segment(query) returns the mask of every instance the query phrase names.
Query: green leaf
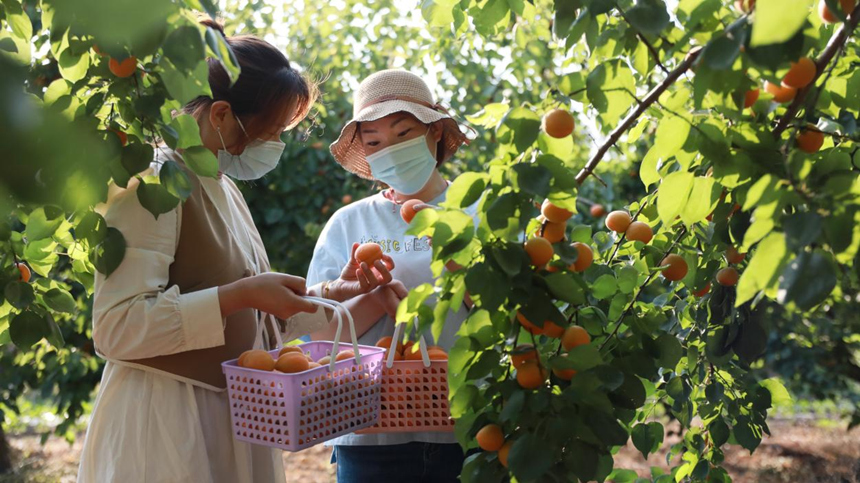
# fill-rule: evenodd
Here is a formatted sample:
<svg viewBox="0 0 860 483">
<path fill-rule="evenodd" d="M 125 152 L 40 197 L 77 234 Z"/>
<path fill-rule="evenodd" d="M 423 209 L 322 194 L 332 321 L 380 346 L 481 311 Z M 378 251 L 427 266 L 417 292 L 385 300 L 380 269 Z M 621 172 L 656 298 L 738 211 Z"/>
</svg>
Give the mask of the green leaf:
<svg viewBox="0 0 860 483">
<path fill-rule="evenodd" d="M 739 306 L 750 300 L 760 291 L 772 288 L 777 282 L 783 267 L 788 260 L 784 234 L 775 232 L 766 236 L 758 245 L 747 267 L 742 274 L 738 286 L 735 306 Z"/>
<path fill-rule="evenodd" d="M 664 435 L 664 429 L 661 423 L 654 422 L 635 425 L 632 430 L 631 435 L 634 446 L 640 451 L 646 460 L 649 454 L 656 452 L 659 448 L 663 441 Z"/>
<path fill-rule="evenodd" d="M 457 0 L 424 0 L 421 4 L 421 11 L 423 17 L 431 27 L 445 27 L 451 25 L 454 21 L 453 10 Z"/>
<path fill-rule="evenodd" d="M 618 289 L 616 280 L 614 274 L 604 274 L 597 278 L 591 286 L 592 290 L 592 296 L 599 300 L 604 300 L 614 296 Z"/>
<path fill-rule="evenodd" d="M 721 189 L 716 183 L 714 179 L 709 177 L 695 177 L 693 183 L 687 202 L 683 205 L 680 216 L 683 223 L 689 225 L 703 221 L 711 213 L 712 213 L 718 202 Z"/>
<path fill-rule="evenodd" d="M 784 218 L 783 223 L 783 227 L 785 234 L 787 247 L 793 251 L 798 251 L 814 242 L 818 238 L 821 233 L 824 223 L 823 217 L 816 213 L 812 212 L 798 212 Z"/>
<path fill-rule="evenodd" d="M 593 106 L 599 113 L 598 117 L 603 131 L 608 131 L 628 110 L 635 100 L 634 96 L 636 91 L 634 78 L 631 69 L 623 62 L 619 60 L 612 60 L 598 64 L 589 74 L 586 81 L 586 89 L 587 95 Z"/>
<path fill-rule="evenodd" d="M 90 65 L 90 57 L 88 51 L 78 55 L 74 54 L 70 49 L 64 49 L 60 55 L 58 62 L 59 70 L 63 78 L 71 82 L 77 82 L 85 77 Z"/>
<path fill-rule="evenodd" d="M 24 11 L 20 2 L 14 0 L 12 1 L 4 1 L 3 6 L 5 10 L 5 21 L 12 30 L 13 34 L 21 40 L 29 43 L 33 35 L 33 29 L 31 21 L 26 12 Z"/>
<path fill-rule="evenodd" d="M 186 172 L 174 161 L 166 161 L 161 167 L 159 177 L 161 185 L 173 196 L 181 200 L 185 200 L 192 192 L 192 184 Z"/>
<path fill-rule="evenodd" d="M 231 86 L 237 81 L 241 70 L 238 62 L 233 52 L 223 35 L 211 28 L 207 26 L 205 36 L 206 43 L 210 53 L 215 58 L 219 60 L 230 78 L 231 82 Z"/>
<path fill-rule="evenodd" d="M 497 33 L 508 24 L 510 17 L 510 7 L 506 0 L 487 0 L 483 5 L 474 7 L 469 10 L 476 29 L 481 35 L 487 36 L 491 36 Z"/>
<path fill-rule="evenodd" d="M 659 358 L 657 362 L 663 368 L 674 369 L 684 354 L 684 350 L 679 340 L 673 334 L 662 334 L 655 340 L 655 344 L 659 352 Z"/>
<path fill-rule="evenodd" d="M 81 219 L 75 228 L 75 236 L 79 238 L 87 240 L 90 246 L 94 246 L 100 243 L 106 236 L 108 227 L 105 220 L 102 215 L 94 211 L 88 211 Z"/>
<path fill-rule="evenodd" d="M 597 366 L 603 363 L 602 358 L 598 349 L 594 344 L 587 344 L 585 345 L 581 345 L 570 349 L 565 357 L 571 362 L 571 368 L 576 370 L 578 372 L 582 372 Z"/>
<path fill-rule="evenodd" d="M 442 206 L 451 208 L 460 209 L 473 205 L 479 200 L 486 186 L 487 178 L 486 174 L 474 172 L 467 172 L 458 176 L 451 184 L 446 192 L 446 199 Z"/>
<path fill-rule="evenodd" d="M 525 107 L 517 107 L 512 109 L 505 115 L 497 129 L 497 135 L 499 142 L 513 145 L 518 152 L 522 152 L 532 146 L 537 139 L 541 122 L 537 114 L 533 111 Z"/>
<path fill-rule="evenodd" d="M 511 447 L 509 455 L 509 468 L 520 481 L 531 481 L 540 480 L 543 475 L 548 471 L 553 464 L 555 455 L 553 451 L 549 451 L 545 448 L 543 439 L 540 435 L 532 433 L 527 433 L 520 436 L 516 439 Z"/>
<path fill-rule="evenodd" d="M 561 272 L 556 272 L 550 274 L 545 277 L 549 290 L 556 299 L 576 305 L 580 305 L 586 302 L 585 293 L 583 288 L 572 274 Z"/>
<path fill-rule="evenodd" d="M 714 446 L 719 448 L 728 441 L 730 434 L 729 428 L 721 417 L 716 419 L 707 427 Z"/>
<path fill-rule="evenodd" d="M 731 68 L 737 58 L 746 39 L 745 30 L 740 28 L 736 28 L 710 41 L 703 50 L 701 54 L 702 62 L 711 69 L 718 70 L 723 70 Z"/>
<path fill-rule="evenodd" d="M 670 18 L 665 5 L 661 0 L 637 0 L 635 5 L 626 12 L 626 16 L 629 21 L 635 28 L 641 32 L 649 34 L 658 34 L 668 26 L 670 22 Z"/>
<path fill-rule="evenodd" d="M 196 146 L 202 146 L 202 140 L 199 133 L 199 126 L 195 118 L 188 114 L 181 114 L 172 119 L 170 125 L 176 132 L 178 136 L 178 140 L 175 149 L 187 149 Z"/>
<path fill-rule="evenodd" d="M 185 150 L 182 155 L 185 162 L 197 175 L 207 177 L 216 177 L 219 169 L 217 158 L 208 149 L 203 146 L 193 146 Z"/>
<path fill-rule="evenodd" d="M 619 407 L 626 409 L 635 410 L 643 406 L 646 398 L 646 392 L 642 381 L 634 374 L 629 372 L 625 372 L 623 381 L 620 387 L 611 392 L 609 395 L 610 400 Z"/>
<path fill-rule="evenodd" d="M 760 443 L 762 438 L 762 434 L 761 427 L 750 421 L 748 417 L 743 416 L 739 417 L 733 429 L 733 433 L 736 439 L 741 446 L 753 453 Z"/>
<path fill-rule="evenodd" d="M 34 209 L 30 214 L 25 232 L 27 239 L 31 242 L 47 238 L 52 237 L 65 219 L 61 216 L 57 215 L 50 210 L 46 212 L 44 207 Z"/>
<path fill-rule="evenodd" d="M 754 47 L 784 42 L 792 38 L 803 26 L 810 12 L 811 0 L 758 0 L 755 5 L 755 12 L 750 43 Z"/>
<path fill-rule="evenodd" d="M 201 61 L 205 59 L 205 47 L 199 29 L 193 26 L 182 26 L 170 33 L 166 39 L 162 48 L 166 58 L 170 60 L 172 64 L 182 71 L 191 71 Z"/>
<path fill-rule="evenodd" d="M 9 327 L 9 333 L 14 344 L 20 349 L 29 349 L 43 338 L 51 335 L 51 329 L 44 318 L 31 311 L 25 311 L 20 313 L 11 319 Z"/>
<path fill-rule="evenodd" d="M 542 197 L 546 197 L 549 191 L 552 174 L 549 169 L 534 163 L 518 163 L 512 166 L 512 170 L 516 173 L 516 180 L 517 184 L 522 191 Z"/>
<path fill-rule="evenodd" d="M 577 6 L 576 2 L 565 0 L 554 0 L 554 10 L 553 33 L 556 38 L 563 39 L 569 35 L 571 28 L 577 16 Z"/>
<path fill-rule="evenodd" d="M 181 200 L 171 194 L 165 186 L 157 183 L 147 183 L 141 180 L 137 190 L 137 197 L 142 206 L 150 212 L 157 219 L 159 215 L 169 212 L 176 208 Z"/>
<path fill-rule="evenodd" d="M 783 384 L 778 378 L 769 378 L 760 382 L 760 385 L 766 388 L 770 393 L 772 402 L 774 406 L 790 407 L 792 403 L 792 397 Z"/>
<path fill-rule="evenodd" d="M 660 179 L 659 168 L 661 167 L 660 163 L 664 163 L 683 147 L 689 135 L 691 126 L 689 121 L 679 116 L 670 115 L 663 118 L 658 125 L 654 144 L 644 158 L 640 170 L 640 177 L 647 187 L 656 182 Z"/>
<path fill-rule="evenodd" d="M 121 164 L 130 175 L 135 175 L 149 168 L 154 159 L 154 150 L 152 146 L 148 144 L 138 143 L 131 143 L 122 148 L 121 160 Z"/>
<path fill-rule="evenodd" d="M 473 115 L 467 115 L 466 118 L 471 124 L 487 128 L 496 128 L 510 108 L 508 103 L 500 102 L 485 105 L 482 110 Z"/>
<path fill-rule="evenodd" d="M 24 309 L 31 305 L 35 300 L 35 294 L 31 285 L 22 281 L 9 282 L 5 287 L 4 294 L 5 299 L 14 307 L 20 310 Z"/>
<path fill-rule="evenodd" d="M 50 313 L 44 315 L 45 324 L 48 326 L 48 333 L 45 337 L 48 342 L 56 348 L 60 348 L 64 346 L 65 342 L 61 331 L 58 325 Z"/>
<path fill-rule="evenodd" d="M 212 96 L 211 91 L 208 81 L 208 65 L 206 61 L 200 61 L 193 70 L 184 71 L 179 69 L 166 59 L 159 63 L 160 75 L 171 97 L 183 105 L 200 96 Z"/>
<path fill-rule="evenodd" d="M 53 288 L 44 294 L 43 298 L 47 306 L 53 310 L 60 312 L 73 313 L 77 310 L 77 306 L 73 297 L 69 292 L 58 288 Z"/>
<path fill-rule="evenodd" d="M 668 175 L 662 182 L 658 192 L 657 209 L 662 222 L 668 224 L 673 223 L 676 217 L 680 215 L 688 202 L 694 184 L 695 178 L 694 174 L 687 172 L 677 171 Z"/>
<path fill-rule="evenodd" d="M 121 263 L 125 255 L 126 245 L 125 239 L 120 231 L 112 227 L 108 227 L 105 239 L 98 245 L 93 250 L 90 255 L 90 261 L 98 271 L 108 277 Z"/>
<path fill-rule="evenodd" d="M 782 275 L 782 280 L 780 286 L 779 302 L 783 304 L 794 302 L 799 309 L 806 311 L 825 301 L 837 285 L 837 278 L 833 260 L 824 252 L 817 251 L 813 252 L 803 252 L 784 268 Z"/>
</svg>

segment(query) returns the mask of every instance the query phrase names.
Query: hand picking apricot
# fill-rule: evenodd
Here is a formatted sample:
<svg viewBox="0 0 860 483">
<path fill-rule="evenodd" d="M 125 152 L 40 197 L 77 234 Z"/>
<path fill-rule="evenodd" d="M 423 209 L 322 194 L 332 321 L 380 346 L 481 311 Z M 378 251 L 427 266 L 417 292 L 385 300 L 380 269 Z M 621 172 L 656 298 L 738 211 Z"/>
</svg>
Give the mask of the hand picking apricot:
<svg viewBox="0 0 860 483">
<path fill-rule="evenodd" d="M 525 250 L 534 266 L 542 267 L 548 263 L 552 259 L 554 252 L 552 245 L 547 239 L 540 237 L 534 237 L 525 242 L 524 246 Z"/>
<path fill-rule="evenodd" d="M 653 231 L 649 225 L 640 221 L 635 221 L 630 224 L 625 233 L 628 240 L 635 241 L 640 241 L 646 244 L 650 242 L 653 237 Z"/>
<path fill-rule="evenodd" d="M 788 87 L 766 81 L 764 85 L 765 91 L 773 95 L 773 101 L 779 103 L 787 103 L 793 100 L 796 94 L 797 89 L 790 87 Z"/>
<path fill-rule="evenodd" d="M 741 263 L 744 259 L 746 255 L 745 253 L 740 253 L 735 247 L 731 246 L 726 250 L 726 257 L 727 261 L 731 264 L 736 264 Z"/>
<path fill-rule="evenodd" d="M 632 218 L 628 212 L 621 210 L 617 210 L 608 214 L 605 221 L 605 224 L 608 229 L 617 233 L 624 233 L 632 222 Z"/>
<path fill-rule="evenodd" d="M 678 281 L 683 279 L 687 275 L 688 269 L 687 263 L 684 258 L 676 254 L 669 254 L 661 261 L 660 266 L 667 266 L 667 268 L 661 272 L 661 275 L 668 280 L 673 281 Z"/>
<path fill-rule="evenodd" d="M 510 354 L 511 362 L 514 368 L 519 368 L 522 364 L 524 362 L 528 360 L 537 360 L 537 352 L 532 344 L 522 344 L 517 346 L 515 350 Z"/>
<path fill-rule="evenodd" d="M 17 269 L 19 270 L 19 281 L 26 283 L 29 283 L 32 274 L 29 268 L 24 262 L 19 262 L 15 264 Z"/>
<path fill-rule="evenodd" d="M 825 0 L 819 0 L 819 15 L 822 21 L 823 22 L 829 24 L 835 23 L 840 21 L 836 16 L 829 8 L 826 4 Z M 855 0 L 840 0 L 839 3 L 843 13 L 846 15 L 850 14 L 853 10 L 855 5 Z"/>
<path fill-rule="evenodd" d="M 562 337 L 561 342 L 566 351 L 579 346 L 588 344 L 591 342 L 591 338 L 587 331 L 581 326 L 572 325 L 566 329 Z"/>
<path fill-rule="evenodd" d="M 516 379 L 520 386 L 526 389 L 535 389 L 541 386 L 545 382 L 547 377 L 546 370 L 535 361 L 525 361 L 516 371 Z"/>
<path fill-rule="evenodd" d="M 824 133 L 814 127 L 816 126 L 810 124 L 799 132 L 796 139 L 796 143 L 799 149 L 807 153 L 812 154 L 818 151 L 824 143 Z"/>
<path fill-rule="evenodd" d="M 130 56 L 121 61 L 111 58 L 108 65 L 111 73 L 120 78 L 126 78 L 132 76 L 137 68 L 137 60 L 134 56 Z"/>
<path fill-rule="evenodd" d="M 411 222 L 417 213 L 415 209 L 415 206 L 424 202 L 417 199 L 413 199 L 407 201 L 403 203 L 401 207 L 400 212 L 402 218 L 407 224 L 411 223 Z"/>
<path fill-rule="evenodd" d="M 571 135 L 575 126 L 575 122 L 573 117 L 570 112 L 562 109 L 555 109 L 545 114 L 542 120 L 542 129 L 550 136 L 556 138 L 563 138 Z"/>
<path fill-rule="evenodd" d="M 382 247 L 377 243 L 370 242 L 359 245 L 355 252 L 355 258 L 360 263 L 366 263 L 372 267 L 375 261 L 382 260 Z"/>
<path fill-rule="evenodd" d="M 576 242 L 571 245 L 577 250 L 578 255 L 576 261 L 568 269 L 575 272 L 582 272 L 591 266 L 593 262 L 593 250 L 587 245 L 580 242 Z"/>
<path fill-rule="evenodd" d="M 541 207 L 541 213 L 549 222 L 560 223 L 566 222 L 574 214 L 568 210 L 555 205 L 548 200 L 545 200 Z"/>
<path fill-rule="evenodd" d="M 309 369 L 309 361 L 301 353 L 289 352 L 279 357 L 275 364 L 275 370 L 285 373 L 296 373 L 305 371 Z"/>
<path fill-rule="evenodd" d="M 268 352 L 260 349 L 256 349 L 248 352 L 243 359 L 244 364 L 242 367 L 266 371 L 270 371 L 274 370 L 276 361 L 274 359 Z"/>
<path fill-rule="evenodd" d="M 504 434 L 500 426 L 493 424 L 488 424 L 479 430 L 476 436 L 476 440 L 479 446 L 482 449 L 486 451 L 497 451 L 501 449 L 505 442 Z"/>
<path fill-rule="evenodd" d="M 590 212 L 592 217 L 598 218 L 602 217 L 606 215 L 606 210 L 603 205 L 599 204 L 593 204 L 590 208 Z"/>
<path fill-rule="evenodd" d="M 736 285 L 739 279 L 739 274 L 737 270 L 733 267 L 727 267 L 718 271 L 716 278 L 717 282 L 724 286 L 732 286 Z"/>
<path fill-rule="evenodd" d="M 796 62 L 792 62 L 789 70 L 782 80 L 782 86 L 798 89 L 805 87 L 813 81 L 816 75 L 816 65 L 809 57 L 802 57 Z"/>
<path fill-rule="evenodd" d="M 748 108 L 753 106 L 758 99 L 760 94 L 760 89 L 757 88 L 749 90 L 745 93 L 744 100 L 744 108 Z"/>
</svg>

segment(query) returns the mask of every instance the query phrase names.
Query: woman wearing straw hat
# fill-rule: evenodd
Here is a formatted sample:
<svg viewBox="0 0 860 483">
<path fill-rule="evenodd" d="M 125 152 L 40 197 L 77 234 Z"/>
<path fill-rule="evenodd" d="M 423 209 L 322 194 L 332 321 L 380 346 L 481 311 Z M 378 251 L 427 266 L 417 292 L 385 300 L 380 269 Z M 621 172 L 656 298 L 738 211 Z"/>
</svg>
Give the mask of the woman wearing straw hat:
<svg viewBox="0 0 860 483">
<path fill-rule="evenodd" d="M 347 123 L 338 139 L 330 146 L 333 156 L 346 170 L 363 178 L 384 183 L 389 188 L 339 209 L 327 223 L 317 243 L 307 278 L 310 285 L 336 278 L 358 243 L 375 242 L 392 258 L 395 266 L 391 272 L 395 281 L 371 294 L 356 296 L 346 304 L 358 316 L 355 321 L 360 343 L 372 345 L 382 337 L 394 333 L 394 314 L 401 299 L 405 297 L 408 289 L 434 281 L 430 266 L 432 259 L 430 240 L 405 234 L 409 225 L 400 217 L 400 205 L 415 198 L 424 202 L 420 209 L 444 202 L 448 184 L 437 168 L 452 157 L 461 145 L 468 142 L 458 123 L 435 102 L 429 88 L 419 76 L 402 70 L 384 70 L 370 76 L 361 83 L 355 95 L 354 118 Z M 463 453 L 451 432 L 426 432 L 422 433 L 382 433 L 344 436 L 333 441 L 335 448 L 332 459 L 338 463 L 337 475 L 340 482 L 388 481 L 443 482 L 457 480 L 463 464 Z M 455 334 L 467 315 L 465 308 L 449 314 L 443 332 L 435 343 L 448 351 L 455 341 Z M 331 340 L 334 334 L 334 326 L 313 334 L 314 338 Z"/>
</svg>

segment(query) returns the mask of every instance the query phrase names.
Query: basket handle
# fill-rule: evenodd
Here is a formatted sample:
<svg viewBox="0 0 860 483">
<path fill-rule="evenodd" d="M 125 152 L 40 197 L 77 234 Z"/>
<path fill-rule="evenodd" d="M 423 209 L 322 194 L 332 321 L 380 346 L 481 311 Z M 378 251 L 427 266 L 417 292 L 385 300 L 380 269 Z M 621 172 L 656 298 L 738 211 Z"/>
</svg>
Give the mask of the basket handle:
<svg viewBox="0 0 860 483">
<path fill-rule="evenodd" d="M 392 342 L 386 357 L 386 368 L 392 368 L 394 360 L 394 355 L 401 330 L 402 324 L 395 323 L 394 335 L 392 337 Z M 421 352 L 423 364 L 426 367 L 430 367 L 430 360 L 426 345 L 426 342 L 422 334 L 419 339 L 419 348 Z"/>
<path fill-rule="evenodd" d="M 305 299 L 317 305 L 333 310 L 338 319 L 338 325 L 333 343 L 330 365 L 330 371 L 334 371 L 336 360 L 336 355 L 339 351 L 340 339 L 342 333 L 343 323 L 342 313 L 346 314 L 352 339 L 353 351 L 355 355 L 357 364 L 361 365 L 361 354 L 358 346 L 353 317 L 347 308 L 337 301 L 310 296 L 306 296 Z"/>
</svg>

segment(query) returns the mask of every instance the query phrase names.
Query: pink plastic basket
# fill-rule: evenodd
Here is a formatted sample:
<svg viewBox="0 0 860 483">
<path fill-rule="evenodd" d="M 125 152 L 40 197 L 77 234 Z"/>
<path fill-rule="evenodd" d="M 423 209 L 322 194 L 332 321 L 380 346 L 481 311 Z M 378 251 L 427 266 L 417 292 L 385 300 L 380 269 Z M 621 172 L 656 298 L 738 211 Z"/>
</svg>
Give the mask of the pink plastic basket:
<svg viewBox="0 0 860 483">
<path fill-rule="evenodd" d="M 381 398 L 378 423 L 369 428 L 356 432 L 360 434 L 398 432 L 449 432 L 454 430 L 454 422 L 450 414 L 448 396 L 447 360 L 430 360 L 427 353 L 426 344 L 422 336 L 419 342 L 422 357 L 421 361 L 394 361 L 394 351 L 399 337 L 400 323 L 395 329 L 392 346 L 388 353 L 388 357 L 382 370 Z"/>
<path fill-rule="evenodd" d="M 226 376 L 233 432 L 236 439 L 252 443 L 279 448 L 288 451 L 298 451 L 375 424 L 378 419 L 384 349 L 354 344 L 352 349 L 360 357 L 334 362 L 330 365 L 311 369 L 300 373 L 289 374 L 238 367 L 237 359 L 222 363 L 222 369 Z M 328 355 L 338 353 L 338 344 L 327 341 L 317 341 L 299 345 L 302 351 L 316 360 Z M 280 349 L 269 352 L 275 357 Z M 339 329 L 336 340 L 340 338 Z"/>
</svg>

